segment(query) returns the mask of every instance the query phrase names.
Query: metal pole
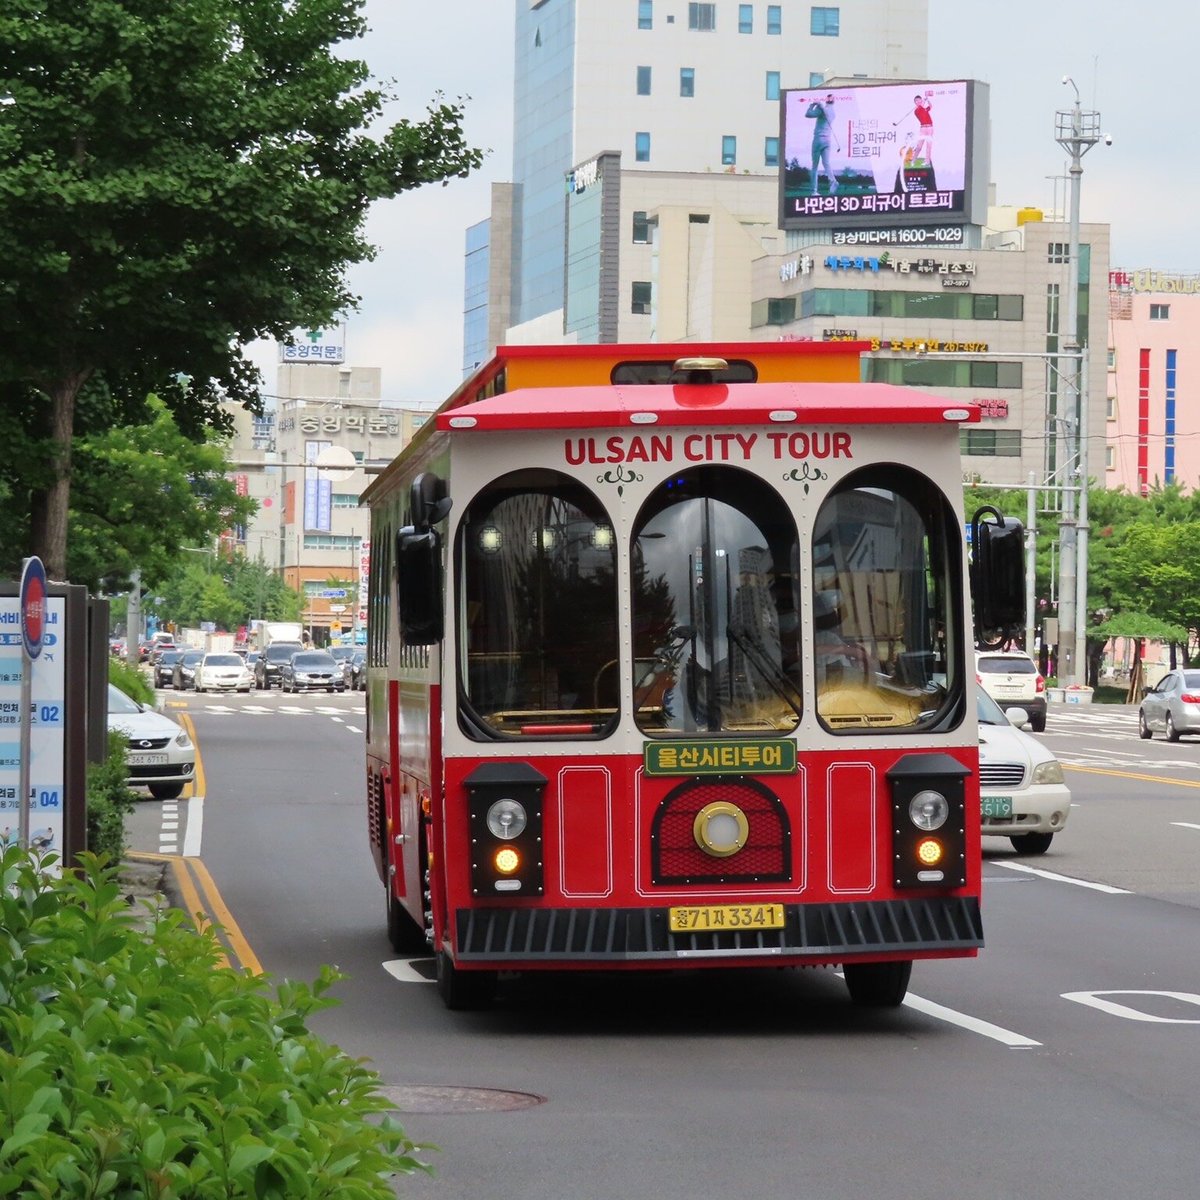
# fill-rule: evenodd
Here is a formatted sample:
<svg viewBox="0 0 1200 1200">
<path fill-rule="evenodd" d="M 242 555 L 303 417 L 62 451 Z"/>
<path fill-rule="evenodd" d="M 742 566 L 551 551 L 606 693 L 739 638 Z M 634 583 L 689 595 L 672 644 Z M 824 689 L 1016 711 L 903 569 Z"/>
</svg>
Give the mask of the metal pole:
<svg viewBox="0 0 1200 1200">
<path fill-rule="evenodd" d="M 1088 445 L 1088 384 L 1089 376 L 1087 360 L 1084 356 L 1080 362 L 1080 394 L 1079 479 L 1080 488 L 1077 527 L 1077 544 L 1076 607 L 1077 623 L 1075 649 L 1075 660 L 1080 682 L 1087 684 L 1087 660 L 1086 651 L 1088 616 L 1088 556 L 1089 538 L 1088 509 L 1089 464 Z"/>
<path fill-rule="evenodd" d="M 1036 588 L 1035 574 L 1036 570 L 1036 472 L 1030 471 L 1027 495 L 1026 537 L 1025 624 L 1025 649 L 1032 659 L 1035 652 L 1036 630 L 1035 594 Z"/>
<path fill-rule="evenodd" d="M 30 806 L 33 703 L 32 698 L 32 681 L 34 661 L 25 646 L 22 638 L 21 656 L 19 749 L 18 792 L 18 844 L 23 849 L 28 849 L 30 834 Z"/>
</svg>

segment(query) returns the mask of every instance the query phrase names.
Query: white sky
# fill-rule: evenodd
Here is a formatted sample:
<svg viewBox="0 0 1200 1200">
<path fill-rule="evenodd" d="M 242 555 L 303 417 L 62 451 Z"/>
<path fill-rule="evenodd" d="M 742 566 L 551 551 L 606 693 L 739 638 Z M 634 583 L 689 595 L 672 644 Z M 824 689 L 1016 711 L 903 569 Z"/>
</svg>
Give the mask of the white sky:
<svg viewBox="0 0 1200 1200">
<path fill-rule="evenodd" d="M 1076 93 L 1061 78 L 1073 77 L 1085 110 L 1098 110 L 1114 145 L 1097 144 L 1085 157 L 1081 191 L 1081 219 L 1112 224 L 1113 266 L 1190 273 L 1200 271 L 1200 245 L 1193 216 L 1200 166 L 1188 93 L 1200 20 L 1193 0 L 1144 0 L 1135 7 L 1108 0 L 930 0 L 929 74 L 932 79 L 976 78 L 991 84 L 992 171 L 997 203 L 1066 210 L 1066 157 L 1054 139 L 1056 111 L 1070 109 Z M 352 269 L 349 285 L 363 303 L 347 324 L 347 361 L 354 366 L 380 366 L 384 398 L 407 403 L 440 402 L 461 380 L 464 232 L 489 214 L 491 184 L 511 179 L 513 0 L 367 0 L 364 10 L 373 32 L 350 52 L 366 61 L 377 78 L 395 80 L 399 96 L 388 117 L 419 120 L 439 90 L 449 98 L 468 97 L 465 131 L 469 143 L 490 150 L 483 168 L 469 179 L 424 188 L 377 205 L 368 222 L 368 238 L 380 248 L 376 261 Z M 273 346 L 252 355 L 271 393 L 275 382 Z M 808 66 L 802 80 L 783 80 L 784 87 L 807 83 Z"/>
</svg>

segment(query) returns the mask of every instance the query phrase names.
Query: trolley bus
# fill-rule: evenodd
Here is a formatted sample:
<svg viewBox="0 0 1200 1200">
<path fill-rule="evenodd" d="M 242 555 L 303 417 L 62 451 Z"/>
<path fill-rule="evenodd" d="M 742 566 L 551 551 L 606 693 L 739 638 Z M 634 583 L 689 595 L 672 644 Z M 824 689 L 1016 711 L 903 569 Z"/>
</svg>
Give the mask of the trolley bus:
<svg viewBox="0 0 1200 1200">
<path fill-rule="evenodd" d="M 385 896 L 388 935 L 397 953 L 434 955 L 440 995 L 451 1009 L 486 1005 L 505 972 L 839 966 L 855 1003 L 899 1005 L 915 959 L 975 956 L 982 945 L 979 791 L 972 646 L 1023 621 L 1023 548 L 1020 526 L 993 511 L 964 516 L 959 434 L 979 409 L 906 388 L 859 382 L 861 343 L 775 343 L 507 347 L 464 382 L 363 494 L 371 514 L 366 762 L 369 842 Z M 970 575 L 979 599 L 973 630 Z"/>
</svg>

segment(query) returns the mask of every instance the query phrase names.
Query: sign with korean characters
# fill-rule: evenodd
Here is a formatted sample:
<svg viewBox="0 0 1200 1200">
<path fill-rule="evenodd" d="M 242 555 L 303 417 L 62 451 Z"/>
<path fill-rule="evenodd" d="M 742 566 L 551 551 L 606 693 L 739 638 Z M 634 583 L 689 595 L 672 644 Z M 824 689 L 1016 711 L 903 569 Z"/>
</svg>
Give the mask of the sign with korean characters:
<svg viewBox="0 0 1200 1200">
<path fill-rule="evenodd" d="M 647 777 L 678 776 L 794 774 L 797 768 L 796 744 L 788 739 L 763 739 L 741 740 L 705 739 L 664 742 L 649 742 L 644 745 L 644 769 Z"/>
<path fill-rule="evenodd" d="M 65 781 L 66 677 L 61 635 L 66 623 L 66 599 L 49 595 L 43 599 L 44 611 L 40 653 L 32 672 L 29 785 L 29 847 L 35 851 L 62 854 Z M 21 701 L 23 673 L 34 665 L 24 654 L 19 596 L 0 596 L 0 847 L 19 841 L 20 820 L 21 734 Z"/>
</svg>

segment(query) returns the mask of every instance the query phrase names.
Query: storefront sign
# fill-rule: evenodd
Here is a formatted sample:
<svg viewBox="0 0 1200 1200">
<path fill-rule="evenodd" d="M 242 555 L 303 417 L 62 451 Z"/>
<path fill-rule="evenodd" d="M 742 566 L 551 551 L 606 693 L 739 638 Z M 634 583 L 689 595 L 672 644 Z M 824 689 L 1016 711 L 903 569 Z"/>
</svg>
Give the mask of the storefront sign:
<svg viewBox="0 0 1200 1200">
<path fill-rule="evenodd" d="M 919 354 L 930 353 L 989 353 L 989 344 L 985 342 L 971 342 L 915 338 L 911 337 L 901 338 L 870 338 L 871 351 L 889 350 L 896 352 L 906 352 Z"/>
<path fill-rule="evenodd" d="M 831 242 L 835 245 L 929 245 L 942 244 L 946 245 L 961 244 L 964 240 L 964 226 L 930 226 L 926 227 L 900 227 L 892 229 L 834 229 Z"/>
<path fill-rule="evenodd" d="M 1200 294 L 1200 275 L 1172 275 L 1152 270 L 1141 270 L 1130 272 L 1117 270 L 1109 273 L 1109 285 L 1111 290 L 1127 290 L 1137 293 L 1189 294 Z"/>
<path fill-rule="evenodd" d="M 823 260 L 826 268 L 833 271 L 854 271 L 878 273 L 887 269 L 899 274 L 937 275 L 962 278 L 975 275 L 976 265 L 973 260 L 961 261 L 946 261 L 924 258 L 913 260 L 895 259 L 885 250 L 880 256 L 844 255 L 829 255 Z"/>
<path fill-rule="evenodd" d="M 801 276 L 810 274 L 813 266 L 813 260 L 810 255 L 802 254 L 796 258 L 783 263 L 780 268 L 780 278 L 784 283 Z"/>
</svg>

